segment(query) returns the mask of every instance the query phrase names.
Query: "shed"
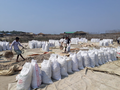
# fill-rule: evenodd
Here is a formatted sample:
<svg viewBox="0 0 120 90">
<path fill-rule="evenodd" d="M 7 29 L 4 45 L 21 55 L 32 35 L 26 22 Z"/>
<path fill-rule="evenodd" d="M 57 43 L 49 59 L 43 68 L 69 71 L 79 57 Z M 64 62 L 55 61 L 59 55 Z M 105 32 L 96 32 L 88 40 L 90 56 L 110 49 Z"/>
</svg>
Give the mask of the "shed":
<svg viewBox="0 0 120 90">
<path fill-rule="evenodd" d="M 73 34 L 78 35 L 86 35 L 88 33 L 81 31 L 77 31 Z"/>
</svg>

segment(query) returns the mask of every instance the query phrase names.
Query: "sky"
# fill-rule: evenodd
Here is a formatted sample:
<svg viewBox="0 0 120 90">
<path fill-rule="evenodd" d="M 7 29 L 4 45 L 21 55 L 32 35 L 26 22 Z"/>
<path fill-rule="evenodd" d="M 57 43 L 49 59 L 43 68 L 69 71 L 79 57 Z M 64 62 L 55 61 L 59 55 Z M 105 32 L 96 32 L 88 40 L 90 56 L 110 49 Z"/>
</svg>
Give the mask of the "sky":
<svg viewBox="0 0 120 90">
<path fill-rule="evenodd" d="M 69 32 L 82 31 L 93 33 L 101 33 L 105 32 L 109 30 L 120 30 L 120 0 L 0 0 L 0 30 L 9 31 L 15 30 L 17 31 L 32 32 L 37 34 L 38 33 L 53 34 L 57 34 L 65 32 Z"/>
</svg>

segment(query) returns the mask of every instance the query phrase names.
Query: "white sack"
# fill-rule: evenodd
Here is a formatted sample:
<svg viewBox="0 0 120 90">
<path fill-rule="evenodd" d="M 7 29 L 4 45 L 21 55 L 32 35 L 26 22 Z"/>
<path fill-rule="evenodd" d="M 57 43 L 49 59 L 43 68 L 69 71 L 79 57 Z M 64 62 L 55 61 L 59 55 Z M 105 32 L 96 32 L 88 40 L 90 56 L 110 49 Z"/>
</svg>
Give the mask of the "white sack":
<svg viewBox="0 0 120 90">
<path fill-rule="evenodd" d="M 99 66 L 98 57 L 98 52 L 95 52 L 95 66 Z"/>
<path fill-rule="evenodd" d="M 49 50 L 49 44 L 47 42 L 44 49 L 45 52 L 48 52 Z"/>
<path fill-rule="evenodd" d="M 39 67 L 38 66 L 37 61 L 33 59 L 31 62 L 32 68 L 33 68 L 32 79 L 32 87 L 33 89 L 38 88 L 41 84 L 41 72 Z"/>
<path fill-rule="evenodd" d="M 51 60 L 52 64 L 51 63 L 52 71 L 52 78 L 56 80 L 61 80 L 61 79 L 60 66 L 57 60 L 55 59 L 53 59 Z"/>
<path fill-rule="evenodd" d="M 67 72 L 69 73 L 73 73 L 72 68 L 72 59 L 73 58 L 69 57 L 66 59 L 67 63 Z"/>
<path fill-rule="evenodd" d="M 108 56 L 107 51 L 104 51 L 105 63 L 109 62 L 108 61 Z"/>
<path fill-rule="evenodd" d="M 112 56 L 110 52 L 108 51 L 107 50 L 108 60 L 110 62 L 112 62 Z"/>
<path fill-rule="evenodd" d="M 83 65 L 84 67 L 83 62 L 83 56 L 82 58 L 81 53 L 77 53 L 78 63 L 78 67 L 80 70 L 84 69 Z"/>
<path fill-rule="evenodd" d="M 56 54 L 51 54 L 49 60 L 57 59 L 58 55 Z"/>
<path fill-rule="evenodd" d="M 51 71 L 51 61 L 49 60 L 44 60 L 41 64 L 42 78 L 42 82 L 46 84 L 50 84 L 53 83 L 51 79 L 52 72 Z"/>
<path fill-rule="evenodd" d="M 10 49 L 9 42 L 6 42 L 6 49 L 9 50 Z"/>
<path fill-rule="evenodd" d="M 42 49 L 44 52 L 45 48 L 45 44 L 42 44 Z"/>
<path fill-rule="evenodd" d="M 31 63 L 26 62 L 23 67 L 23 68 L 20 73 L 19 76 L 19 78 L 17 84 L 17 90 L 29 90 L 30 88 L 31 81 L 32 77 L 32 68 Z"/>
<path fill-rule="evenodd" d="M 58 63 L 59 61 L 60 67 L 61 75 L 66 76 L 68 76 L 67 69 L 67 62 L 64 57 L 59 56 L 58 59 Z"/>
<path fill-rule="evenodd" d="M 78 63 L 77 54 L 74 54 L 69 56 L 72 57 L 72 70 L 75 72 L 79 71 L 78 67 Z"/>
<path fill-rule="evenodd" d="M 81 54 L 83 57 L 84 67 L 91 67 L 91 64 L 89 56 L 87 53 L 81 53 Z"/>
<path fill-rule="evenodd" d="M 95 68 L 95 60 L 96 62 L 95 58 L 96 60 L 95 53 L 93 52 L 89 53 L 88 54 L 90 58 L 91 64 L 92 69 L 94 66 Z"/>
<path fill-rule="evenodd" d="M 112 61 L 116 60 L 116 57 L 113 50 L 110 50 L 111 58 Z"/>
<path fill-rule="evenodd" d="M 42 48 L 42 43 L 40 42 L 38 42 L 37 46 L 38 44 L 38 48 Z"/>
<path fill-rule="evenodd" d="M 6 49 L 6 43 L 4 42 L 2 42 L 3 51 L 7 50 Z"/>
<path fill-rule="evenodd" d="M 100 65 L 104 64 L 103 58 L 102 57 L 102 53 L 100 52 L 98 52 L 98 64 Z"/>
</svg>

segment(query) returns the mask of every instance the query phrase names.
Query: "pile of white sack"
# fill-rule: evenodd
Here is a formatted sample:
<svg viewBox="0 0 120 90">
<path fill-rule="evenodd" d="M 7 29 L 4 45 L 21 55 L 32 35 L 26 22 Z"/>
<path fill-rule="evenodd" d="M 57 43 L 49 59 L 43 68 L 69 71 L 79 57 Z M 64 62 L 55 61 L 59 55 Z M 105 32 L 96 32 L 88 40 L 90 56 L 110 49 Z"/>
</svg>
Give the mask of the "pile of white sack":
<svg viewBox="0 0 120 90">
<path fill-rule="evenodd" d="M 49 50 L 49 46 L 50 48 L 49 43 L 45 42 L 47 43 L 42 44 L 42 50 L 46 52 L 50 51 Z"/>
<path fill-rule="evenodd" d="M 0 51 L 1 51 L 9 50 L 10 49 L 9 42 L 4 41 L 6 42 L 4 42 L 0 41 Z"/>
<path fill-rule="evenodd" d="M 38 88 L 41 84 L 42 80 L 41 82 L 42 78 L 41 80 L 41 72 L 40 68 L 39 68 L 36 60 L 32 60 L 31 63 L 27 62 L 24 64 L 23 68 L 20 73 L 20 75 L 19 73 L 16 77 L 16 79 L 17 81 L 18 79 L 17 84 L 16 90 L 31 90 L 32 87 L 33 89 Z"/>
<path fill-rule="evenodd" d="M 110 46 L 108 45 L 113 44 L 113 39 L 104 39 L 100 41 L 99 44 L 101 46 Z"/>
<path fill-rule="evenodd" d="M 60 41 L 58 40 L 49 40 L 49 44 L 50 43 L 54 46 L 52 47 L 56 46 L 54 47 L 59 47 L 60 45 Z"/>
<path fill-rule="evenodd" d="M 87 43 L 89 41 L 85 38 L 81 38 L 80 40 L 79 38 L 79 42 L 83 43 Z"/>
<path fill-rule="evenodd" d="M 71 38 L 71 44 L 78 44 L 79 42 L 79 38 Z"/>
<path fill-rule="evenodd" d="M 31 40 L 33 41 L 29 41 L 28 44 L 30 49 L 38 48 L 42 48 L 42 50 L 48 52 L 49 51 L 49 47 L 52 47 L 52 44 L 47 42 L 48 41 L 43 41 Z"/>
<path fill-rule="evenodd" d="M 85 38 L 79 38 L 81 39 L 77 38 L 71 38 L 71 44 L 78 44 L 79 42 L 83 43 L 87 43 L 89 41 Z"/>
<path fill-rule="evenodd" d="M 17 90 L 29 90 L 29 88 L 33 88 L 33 89 L 37 88 L 42 84 L 40 83 L 49 84 L 53 83 L 52 78 L 56 80 L 61 80 L 61 76 L 68 76 L 70 72 L 71 73 L 76 72 L 85 68 L 86 67 L 92 67 L 98 66 L 104 64 L 108 62 L 111 62 L 117 60 L 116 57 L 116 49 L 114 48 L 100 48 L 99 50 L 97 49 L 86 51 L 80 51 L 77 53 L 70 53 L 70 55 L 69 57 L 65 56 L 60 56 L 55 54 L 51 54 L 49 60 L 44 60 L 41 64 L 41 70 L 38 66 L 36 62 L 36 60 L 32 60 L 31 63 L 25 63 L 22 70 L 18 76 L 15 78 L 18 80 L 17 85 Z"/>
<path fill-rule="evenodd" d="M 100 39 L 94 38 L 92 38 L 91 41 L 92 42 L 96 43 L 100 41 Z"/>
<path fill-rule="evenodd" d="M 37 48 L 42 48 L 42 45 L 47 42 L 43 41 L 31 40 L 33 41 L 29 41 L 28 44 L 30 49 Z"/>
</svg>

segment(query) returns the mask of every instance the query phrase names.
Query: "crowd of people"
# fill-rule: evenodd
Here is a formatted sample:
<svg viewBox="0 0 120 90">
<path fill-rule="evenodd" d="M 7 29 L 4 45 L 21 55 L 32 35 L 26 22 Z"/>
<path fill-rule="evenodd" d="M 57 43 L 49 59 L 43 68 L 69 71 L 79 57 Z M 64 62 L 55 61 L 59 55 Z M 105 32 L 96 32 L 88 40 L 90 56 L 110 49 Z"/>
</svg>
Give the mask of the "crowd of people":
<svg viewBox="0 0 120 90">
<path fill-rule="evenodd" d="M 62 51 L 63 49 L 66 54 L 67 51 L 66 50 L 68 45 L 69 45 L 71 41 L 69 37 L 70 36 L 65 36 L 67 37 L 62 37 L 64 38 L 60 39 L 60 48 Z"/>
</svg>

